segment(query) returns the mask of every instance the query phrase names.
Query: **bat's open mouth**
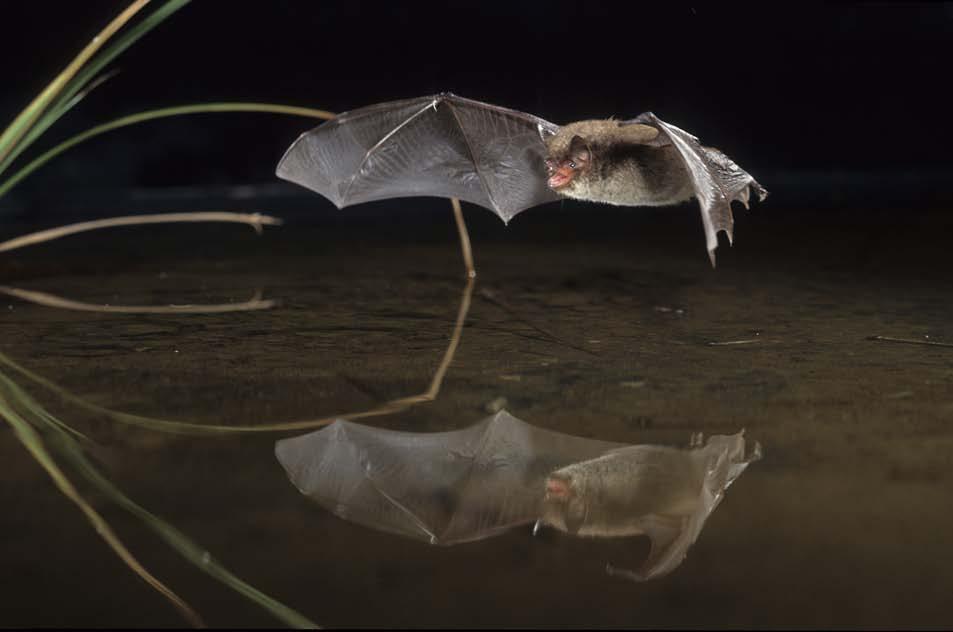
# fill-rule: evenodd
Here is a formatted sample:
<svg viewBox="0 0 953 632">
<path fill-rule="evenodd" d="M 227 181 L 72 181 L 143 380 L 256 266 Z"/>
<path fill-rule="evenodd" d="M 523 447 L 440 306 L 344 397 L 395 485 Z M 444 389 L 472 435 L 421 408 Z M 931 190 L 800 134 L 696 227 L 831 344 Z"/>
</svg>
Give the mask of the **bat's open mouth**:
<svg viewBox="0 0 953 632">
<path fill-rule="evenodd" d="M 556 190 L 569 184 L 573 178 L 573 173 L 569 171 L 558 170 L 548 178 L 547 183 L 550 188 Z"/>
</svg>

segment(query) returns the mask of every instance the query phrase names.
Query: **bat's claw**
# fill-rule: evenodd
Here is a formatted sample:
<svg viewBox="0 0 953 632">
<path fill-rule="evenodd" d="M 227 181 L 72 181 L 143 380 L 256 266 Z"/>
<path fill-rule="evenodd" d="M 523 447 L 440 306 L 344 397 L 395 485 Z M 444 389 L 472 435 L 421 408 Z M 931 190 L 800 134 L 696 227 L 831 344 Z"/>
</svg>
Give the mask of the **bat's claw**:
<svg viewBox="0 0 953 632">
<path fill-rule="evenodd" d="M 740 191 L 739 192 L 737 198 L 744 206 L 746 210 L 750 210 L 749 202 L 750 190 L 750 186 L 747 186 Z"/>
</svg>

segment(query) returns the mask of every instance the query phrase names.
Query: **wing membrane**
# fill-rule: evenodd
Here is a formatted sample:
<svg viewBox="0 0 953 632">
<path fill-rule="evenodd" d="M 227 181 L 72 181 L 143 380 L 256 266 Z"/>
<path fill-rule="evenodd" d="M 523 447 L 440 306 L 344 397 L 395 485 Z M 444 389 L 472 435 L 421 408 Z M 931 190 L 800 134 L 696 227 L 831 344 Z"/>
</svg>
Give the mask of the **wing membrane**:
<svg viewBox="0 0 953 632">
<path fill-rule="evenodd" d="M 656 127 L 661 133 L 655 144 L 671 144 L 676 148 L 689 173 L 700 205 L 708 252 L 713 266 L 715 265 L 715 250 L 718 245 L 717 232 L 724 231 L 728 235 L 729 241 L 733 241 L 733 218 L 731 207 L 733 201 L 741 201 L 747 208 L 751 188 L 758 196 L 759 200 L 765 199 L 769 193 L 754 178 L 717 149 L 702 146 L 696 137 L 673 125 L 669 125 L 650 112 L 622 124 L 646 124 Z"/>
<path fill-rule="evenodd" d="M 572 462 L 593 458 L 621 444 L 570 436 L 530 426 L 503 411 L 466 429 L 437 433 L 409 433 L 371 427 L 340 420 L 326 428 L 303 436 L 279 441 L 275 453 L 297 489 L 338 515 L 366 526 L 442 545 L 481 539 L 537 519 L 547 477 L 553 470 Z"/>
<path fill-rule="evenodd" d="M 560 198 L 547 187 L 543 163 L 547 152 L 541 134 L 555 132 L 559 127 L 535 116 L 447 94 L 379 104 L 343 114 L 302 135 L 289 149 L 278 165 L 277 175 L 321 193 L 340 208 L 369 201 L 399 197 L 424 196 L 455 197 L 491 209 L 506 221 L 527 208 Z"/>
</svg>

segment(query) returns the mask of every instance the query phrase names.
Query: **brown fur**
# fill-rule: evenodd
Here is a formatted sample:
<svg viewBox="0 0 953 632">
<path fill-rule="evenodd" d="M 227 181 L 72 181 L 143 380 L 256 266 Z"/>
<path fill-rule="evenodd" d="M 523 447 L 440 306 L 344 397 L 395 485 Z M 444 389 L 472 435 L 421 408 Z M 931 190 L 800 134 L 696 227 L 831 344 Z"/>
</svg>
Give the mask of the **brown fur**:
<svg viewBox="0 0 953 632">
<path fill-rule="evenodd" d="M 567 489 L 566 495 L 561 497 L 546 496 L 541 509 L 541 521 L 561 531 L 583 536 L 624 536 L 642 533 L 645 519 L 647 515 L 687 516 L 697 509 L 705 474 L 703 457 L 708 454 L 702 450 L 689 451 L 660 446 L 642 445 L 622 448 L 591 460 L 570 465 L 551 473 L 550 478 Z"/>
<path fill-rule="evenodd" d="M 572 138 L 578 136 L 584 140 L 590 152 L 590 162 L 587 169 L 581 170 L 569 184 L 559 189 L 559 193 L 571 198 L 627 206 L 659 206 L 675 204 L 691 199 L 694 192 L 688 173 L 677 152 L 671 145 L 659 147 L 648 144 L 658 132 L 651 127 L 642 125 L 620 126 L 618 121 L 610 119 L 581 121 L 564 125 L 558 133 L 548 139 L 549 157 L 558 163 L 568 158 Z"/>
</svg>

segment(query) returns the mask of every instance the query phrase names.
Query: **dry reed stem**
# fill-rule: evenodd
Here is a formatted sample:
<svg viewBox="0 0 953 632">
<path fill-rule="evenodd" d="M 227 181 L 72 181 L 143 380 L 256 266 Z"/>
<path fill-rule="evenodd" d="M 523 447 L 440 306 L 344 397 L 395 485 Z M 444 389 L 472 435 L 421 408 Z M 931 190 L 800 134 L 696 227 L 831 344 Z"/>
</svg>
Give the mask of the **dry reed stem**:
<svg viewBox="0 0 953 632">
<path fill-rule="evenodd" d="M 221 313 L 249 311 L 269 309 L 276 305 L 278 301 L 261 299 L 258 292 L 251 300 L 245 302 L 203 305 L 133 306 L 92 304 L 68 299 L 47 293 L 5 286 L 0 286 L 0 293 L 9 295 L 30 302 L 49 307 L 79 311 L 106 313 L 133 314 L 198 314 Z"/>
<path fill-rule="evenodd" d="M 140 216 L 124 216 L 83 222 L 61 226 L 25 235 L 0 243 L 0 253 L 45 242 L 82 232 L 114 227 L 166 223 L 220 222 L 248 224 L 260 235 L 264 225 L 282 225 L 281 219 L 259 213 L 238 213 L 214 211 L 210 212 L 170 213 Z"/>
<path fill-rule="evenodd" d="M 41 386 L 52 391 L 62 398 L 96 414 L 100 414 L 119 422 L 155 430 L 164 431 L 180 434 L 239 434 L 304 430 L 325 426 L 339 418 L 356 419 L 384 415 L 405 410 L 416 404 L 433 401 L 439 393 L 443 381 L 460 343 L 466 318 L 471 305 L 475 279 L 470 276 L 465 285 L 450 341 L 427 389 L 422 393 L 391 400 L 373 408 L 353 413 L 339 414 L 311 420 L 283 422 L 253 426 L 226 426 L 157 419 L 110 410 L 82 399 L 43 377 L 21 366 L 0 352 L 0 362 Z"/>
<path fill-rule="evenodd" d="M 876 335 L 868 337 L 868 340 L 910 344 L 953 348 L 953 344 L 927 340 L 907 339 Z"/>
<path fill-rule="evenodd" d="M 460 201 L 456 198 L 451 198 L 451 203 L 458 232 L 461 246 L 462 256 L 464 261 L 467 277 L 472 278 L 476 277 L 476 272 L 473 259 L 471 244 L 468 232 L 461 209 Z"/>
</svg>

